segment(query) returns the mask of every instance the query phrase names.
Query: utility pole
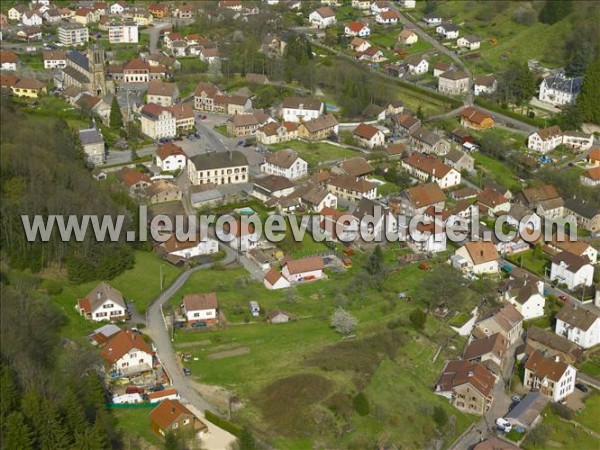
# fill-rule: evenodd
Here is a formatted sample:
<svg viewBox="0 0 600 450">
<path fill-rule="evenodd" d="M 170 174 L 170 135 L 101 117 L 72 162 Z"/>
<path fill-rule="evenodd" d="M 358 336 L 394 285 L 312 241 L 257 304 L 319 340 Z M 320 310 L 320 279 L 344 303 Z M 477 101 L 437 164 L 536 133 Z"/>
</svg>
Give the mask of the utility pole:
<svg viewBox="0 0 600 450">
<path fill-rule="evenodd" d="M 162 269 L 163 267 L 162 262 L 160 266 L 159 265 L 160 275 L 160 289 L 162 292 L 163 288 L 163 278 Z"/>
</svg>

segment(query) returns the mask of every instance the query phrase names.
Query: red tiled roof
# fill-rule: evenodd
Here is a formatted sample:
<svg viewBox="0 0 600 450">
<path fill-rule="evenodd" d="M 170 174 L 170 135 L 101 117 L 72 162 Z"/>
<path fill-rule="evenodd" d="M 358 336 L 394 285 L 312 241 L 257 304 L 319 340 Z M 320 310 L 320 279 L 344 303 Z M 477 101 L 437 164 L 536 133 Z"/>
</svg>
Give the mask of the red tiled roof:
<svg viewBox="0 0 600 450">
<path fill-rule="evenodd" d="M 115 334 L 107 343 L 101 353 L 104 360 L 109 364 L 113 364 L 131 350 L 139 350 L 151 355 L 153 354 L 152 350 L 144 340 L 140 334 L 132 332 L 131 330 L 126 329 Z"/>
<path fill-rule="evenodd" d="M 208 293 L 192 294 L 184 296 L 183 301 L 184 308 L 187 312 L 192 311 L 204 310 L 213 309 L 217 309 L 218 305 L 217 296 L 215 292 L 210 292 Z"/>
</svg>

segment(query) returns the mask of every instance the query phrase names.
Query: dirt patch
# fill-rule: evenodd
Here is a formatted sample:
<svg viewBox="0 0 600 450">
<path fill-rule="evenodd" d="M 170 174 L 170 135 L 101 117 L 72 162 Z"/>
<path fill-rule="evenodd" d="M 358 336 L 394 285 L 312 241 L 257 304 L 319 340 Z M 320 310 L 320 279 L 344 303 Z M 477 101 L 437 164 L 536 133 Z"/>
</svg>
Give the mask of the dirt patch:
<svg viewBox="0 0 600 450">
<path fill-rule="evenodd" d="M 203 340 L 194 342 L 188 342 L 179 344 L 175 344 L 177 348 L 185 348 L 201 346 L 206 346 L 211 345 L 211 341 L 207 339 Z"/>
<path fill-rule="evenodd" d="M 227 410 L 230 396 L 233 395 L 230 391 L 220 386 L 209 385 L 196 382 L 193 382 L 192 384 L 194 388 L 202 397 L 222 411 Z"/>
<path fill-rule="evenodd" d="M 303 435 L 309 435 L 313 432 L 319 432 L 319 426 L 314 414 L 319 407 L 319 403 L 327 398 L 333 387 L 333 382 L 322 376 L 314 374 L 299 374 L 277 380 L 264 388 L 254 399 L 270 429 L 280 435 L 292 436 Z"/>
<path fill-rule="evenodd" d="M 250 349 L 247 347 L 240 347 L 235 349 L 213 353 L 207 355 L 207 359 L 212 360 L 224 359 L 229 357 L 245 355 L 250 353 Z"/>
</svg>

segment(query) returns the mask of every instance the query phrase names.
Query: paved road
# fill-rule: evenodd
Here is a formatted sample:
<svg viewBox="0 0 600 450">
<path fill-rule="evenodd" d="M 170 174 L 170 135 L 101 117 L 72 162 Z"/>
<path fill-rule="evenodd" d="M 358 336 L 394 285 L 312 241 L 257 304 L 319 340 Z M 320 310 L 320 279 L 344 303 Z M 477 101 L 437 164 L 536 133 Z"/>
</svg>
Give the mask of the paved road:
<svg viewBox="0 0 600 450">
<path fill-rule="evenodd" d="M 213 264 L 207 263 L 182 272 L 179 277 L 152 302 L 147 311 L 147 326 L 145 330 L 151 337 L 156 348 L 157 355 L 164 369 L 171 379 L 173 387 L 196 408 L 202 411 L 209 410 L 216 413 L 217 409 L 199 395 L 191 383 L 191 379 L 186 377 L 182 372 L 179 364 L 176 359 L 169 333 L 165 325 L 161 311 L 162 306 L 183 286 L 192 274 L 200 270 L 209 269 Z M 236 260 L 236 253 L 226 246 L 221 245 L 221 249 L 225 251 L 227 256 L 221 262 L 226 265 Z"/>
</svg>

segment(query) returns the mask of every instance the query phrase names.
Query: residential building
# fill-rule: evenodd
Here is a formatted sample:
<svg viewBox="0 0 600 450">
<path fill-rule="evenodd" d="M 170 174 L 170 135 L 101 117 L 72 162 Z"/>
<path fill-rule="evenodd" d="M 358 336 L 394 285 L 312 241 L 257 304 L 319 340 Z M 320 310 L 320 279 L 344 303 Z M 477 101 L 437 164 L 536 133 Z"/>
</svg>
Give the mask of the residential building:
<svg viewBox="0 0 600 450">
<path fill-rule="evenodd" d="M 469 88 L 469 79 L 467 74 L 459 70 L 450 70 L 438 76 L 438 91 L 452 95 L 459 95 L 468 92 Z"/>
<path fill-rule="evenodd" d="M 325 188 L 310 181 L 303 184 L 286 197 L 283 198 L 279 201 L 273 201 L 273 204 L 268 206 L 276 206 L 281 210 L 285 212 L 291 212 L 301 208 L 313 212 L 320 212 L 325 208 L 337 208 L 337 197 Z"/>
<path fill-rule="evenodd" d="M 358 53 L 363 53 L 372 46 L 371 45 L 370 43 L 364 39 L 357 37 L 356 37 L 352 39 L 348 45 L 350 49 Z"/>
<path fill-rule="evenodd" d="M 569 395 L 575 390 L 576 376 L 577 370 L 571 365 L 561 361 L 559 357 L 545 357 L 542 352 L 537 350 L 526 360 L 525 367 L 523 385 L 528 389 L 538 391 L 552 400 L 557 402 L 563 399 Z"/>
<path fill-rule="evenodd" d="M 376 0 L 371 3 L 370 9 L 372 14 L 378 14 L 383 12 L 390 11 L 391 7 L 390 3 L 388 1 L 384 0 Z"/>
<path fill-rule="evenodd" d="M 17 71 L 17 65 L 19 61 L 17 54 L 12 51 L 8 50 L 0 50 L 0 70 L 5 71 L 5 70 L 12 71 Z"/>
<path fill-rule="evenodd" d="M 390 211 L 388 207 L 377 201 L 363 197 L 358 203 L 356 209 L 352 212 L 352 216 L 359 226 L 362 238 L 366 240 L 383 240 L 388 235 L 396 234 L 398 231 L 398 224 L 395 216 Z"/>
<path fill-rule="evenodd" d="M 497 80 L 494 76 L 490 75 L 480 75 L 475 77 L 473 87 L 474 95 L 477 96 L 483 94 L 490 94 L 494 93 L 497 89 L 498 85 Z"/>
<path fill-rule="evenodd" d="M 230 95 L 227 100 L 227 114 L 231 115 L 244 114 L 248 113 L 252 108 L 252 102 L 249 96 L 242 95 Z"/>
<path fill-rule="evenodd" d="M 526 355 L 531 355 L 536 349 L 550 357 L 559 356 L 561 360 L 570 364 L 575 364 L 581 358 L 583 351 L 579 345 L 569 340 L 561 333 L 561 335 L 557 334 L 553 331 L 540 328 L 532 324 L 527 330 L 526 345 L 524 351 Z"/>
<path fill-rule="evenodd" d="M 491 217 L 499 214 L 500 213 L 508 213 L 511 206 L 510 201 L 499 192 L 488 188 L 483 189 L 477 196 L 477 201 L 481 211 Z"/>
<path fill-rule="evenodd" d="M 452 63 L 444 61 L 439 61 L 434 65 L 433 72 L 433 76 L 436 78 L 440 76 L 442 74 L 448 71 L 457 69 L 453 63 Z"/>
<path fill-rule="evenodd" d="M 179 91 L 176 83 L 169 83 L 158 80 L 152 80 L 148 82 L 147 99 L 147 103 L 154 103 L 163 107 L 168 107 L 173 105 L 178 97 Z"/>
<path fill-rule="evenodd" d="M 515 343 L 520 339 L 523 329 L 522 325 L 523 317 L 512 304 L 505 304 L 504 306 L 495 308 L 481 315 L 477 320 L 475 325 L 474 334 L 477 338 L 488 336 L 498 333 L 502 334 L 507 339 L 509 346 Z"/>
<path fill-rule="evenodd" d="M 47 93 L 46 85 L 41 81 L 35 79 L 29 78 L 24 78 L 18 80 L 15 85 L 11 86 L 12 94 L 18 97 L 37 98 L 41 95 Z"/>
<path fill-rule="evenodd" d="M 550 277 L 551 281 L 556 281 L 561 285 L 566 285 L 568 289 L 573 290 L 586 286 L 591 286 L 593 283 L 594 268 L 589 259 L 583 256 L 578 256 L 567 251 L 562 251 L 554 256 L 552 259 Z"/>
<path fill-rule="evenodd" d="M 529 277 L 510 280 L 504 290 L 503 299 L 515 306 L 517 310 L 523 316 L 524 320 L 528 320 L 543 316 L 545 304 L 544 289 L 544 285 L 543 281 L 529 280 Z"/>
<path fill-rule="evenodd" d="M 334 11 L 329 7 L 321 7 L 312 12 L 311 12 L 308 18 L 311 26 L 321 29 L 336 24 L 337 20 Z"/>
<path fill-rule="evenodd" d="M 148 103 L 141 108 L 140 112 L 141 132 L 152 139 L 171 138 L 177 136 L 176 119 L 170 110 L 155 103 Z"/>
<path fill-rule="evenodd" d="M 179 400 L 180 396 L 175 388 L 171 388 L 169 389 L 165 389 L 161 391 L 156 391 L 148 393 L 148 401 L 151 403 L 159 403 L 165 400 Z"/>
<path fill-rule="evenodd" d="M 201 439 L 208 430 L 208 427 L 201 421 L 187 408 L 176 399 L 165 399 L 156 408 L 151 411 L 149 415 L 152 431 L 159 436 L 164 436 L 168 433 L 183 434 L 195 436 Z"/>
<path fill-rule="evenodd" d="M 340 175 L 349 175 L 358 178 L 367 178 L 374 173 L 375 169 L 373 167 L 365 158 L 361 156 L 357 156 L 342 161 L 336 166 L 332 167 L 331 172 L 333 174 Z"/>
<path fill-rule="evenodd" d="M 427 129 L 421 126 L 409 134 L 409 142 L 414 146 L 417 151 L 427 153 L 432 153 L 440 155 L 446 154 L 450 149 L 450 144 L 444 139 L 436 133 Z"/>
<path fill-rule="evenodd" d="M 517 203 L 511 205 L 507 215 L 507 223 L 515 228 L 521 233 L 528 229 L 532 231 L 541 230 L 541 217 L 531 210 Z"/>
<path fill-rule="evenodd" d="M 593 167 L 586 170 L 580 176 L 580 181 L 583 185 L 591 187 L 596 187 L 600 186 L 600 166 L 596 166 L 598 167 Z"/>
<path fill-rule="evenodd" d="M 405 135 L 410 135 L 421 127 L 421 120 L 407 113 L 401 113 L 393 116 L 392 120 L 395 124 L 398 131 Z"/>
<path fill-rule="evenodd" d="M 478 362 L 488 369 L 501 376 L 501 371 L 504 359 L 507 353 L 508 347 L 508 341 L 500 332 L 494 334 L 473 340 L 467 345 L 463 355 L 463 360 L 471 362 Z"/>
<path fill-rule="evenodd" d="M 436 27 L 436 33 L 444 39 L 447 40 L 453 39 L 457 39 L 459 35 L 459 29 L 457 25 L 451 22 L 443 23 Z"/>
<path fill-rule="evenodd" d="M 385 143 L 385 136 L 383 132 L 378 128 L 372 125 L 361 123 L 354 129 L 353 134 L 354 138 L 359 142 L 361 146 L 366 147 L 372 149 L 375 147 L 382 147 Z"/>
<path fill-rule="evenodd" d="M 375 199 L 377 196 L 377 185 L 371 182 L 361 178 L 357 178 L 347 175 L 341 175 L 333 177 L 327 181 L 326 187 L 328 191 L 340 199 L 341 199 L 351 202 L 359 202 L 362 198 Z"/>
<path fill-rule="evenodd" d="M 22 13 L 21 19 L 21 23 L 26 26 L 41 26 L 43 22 L 43 18 L 41 13 L 36 10 L 28 10 Z"/>
<path fill-rule="evenodd" d="M 400 32 L 398 36 L 398 41 L 407 46 L 410 46 L 418 42 L 418 36 L 416 32 L 410 29 L 405 29 Z"/>
<path fill-rule="evenodd" d="M 101 356 L 111 371 L 118 373 L 126 377 L 134 376 L 153 370 L 153 357 L 154 353 L 150 347 L 139 333 L 124 329 L 112 336 L 106 343 L 101 352 Z"/>
<path fill-rule="evenodd" d="M 566 251 L 581 257 L 587 257 L 591 264 L 596 264 L 598 259 L 598 250 L 588 243 L 580 240 L 572 241 L 567 239 L 563 240 L 558 240 L 555 235 L 552 240 L 546 243 L 551 249 L 559 251 Z"/>
<path fill-rule="evenodd" d="M 216 185 L 233 184 L 243 183 L 248 181 L 248 162 L 245 156 L 239 151 L 230 151 L 226 152 L 221 152 L 197 155 L 188 159 L 187 169 L 189 178 L 192 184 L 196 185 L 212 183 Z"/>
<path fill-rule="evenodd" d="M 264 162 L 260 167 L 260 171 L 268 174 L 281 176 L 290 180 L 294 180 L 306 176 L 308 173 L 308 164 L 304 159 L 300 158 L 294 150 L 288 149 L 278 151 L 268 154 Z"/>
<path fill-rule="evenodd" d="M 169 236 L 167 240 L 157 245 L 157 252 L 165 256 L 168 261 L 177 265 L 181 262 L 185 262 L 195 257 L 213 254 L 219 252 L 219 245 L 218 241 L 207 236 L 196 235 L 194 239 L 190 240 L 179 240 L 175 232 Z M 179 199 L 181 199 L 181 190 L 178 191 Z M 172 190 L 171 193 L 177 193 L 177 190 Z"/>
<path fill-rule="evenodd" d="M 156 165 L 164 171 L 171 171 L 184 170 L 187 163 L 187 159 L 185 154 L 181 148 L 173 143 L 169 142 L 161 145 L 156 151 L 156 160 L 155 158 Z"/>
<path fill-rule="evenodd" d="M 482 111 L 473 107 L 466 107 L 461 112 L 460 121 L 462 126 L 475 129 L 480 130 L 486 129 L 494 127 L 495 123 L 493 118 L 491 114 Z"/>
<path fill-rule="evenodd" d="M 356 21 L 352 21 L 346 25 L 344 31 L 346 36 L 358 36 L 362 38 L 369 36 L 371 32 L 369 27 L 361 22 Z"/>
<path fill-rule="evenodd" d="M 280 123 L 276 122 L 270 122 L 257 129 L 255 134 L 257 142 L 267 145 L 286 142 L 292 140 L 298 139 L 298 124 L 291 122 L 284 122 Z"/>
<path fill-rule="evenodd" d="M 444 155 L 444 163 L 452 167 L 456 170 L 461 173 L 464 171 L 471 172 L 474 170 L 474 158 L 471 156 L 459 150 L 455 149 L 451 149 L 448 153 Z"/>
<path fill-rule="evenodd" d="M 89 30 L 85 25 L 77 23 L 62 23 L 58 28 L 58 39 L 60 43 L 66 46 L 70 46 L 85 45 L 89 40 Z"/>
<path fill-rule="evenodd" d="M 95 23 L 99 21 L 99 15 L 95 13 L 92 9 L 86 8 L 77 8 L 72 18 L 73 22 L 79 23 L 83 25 L 90 25 Z"/>
<path fill-rule="evenodd" d="M 264 114 L 247 113 L 245 114 L 237 114 L 231 117 L 227 121 L 227 133 L 233 136 L 240 137 L 254 136 L 258 129 L 267 123 L 268 123 L 268 117 Z"/>
<path fill-rule="evenodd" d="M 324 278 L 323 268 L 325 267 L 323 258 L 319 256 L 314 256 L 312 257 L 305 258 L 298 260 L 290 260 L 284 263 L 282 271 L 282 275 L 291 283 L 296 283 L 321 279 Z"/>
<path fill-rule="evenodd" d="M 417 55 L 408 58 L 407 63 L 410 74 L 419 75 L 427 73 L 429 69 L 429 63 L 423 56 Z"/>
<path fill-rule="evenodd" d="M 283 99 L 282 110 L 282 117 L 284 121 L 293 122 L 305 122 L 320 117 L 322 114 L 324 109 L 324 105 L 322 101 L 313 98 L 305 97 L 287 97 Z"/>
<path fill-rule="evenodd" d="M 600 317 L 596 311 L 583 306 L 567 304 L 556 314 L 556 322 L 555 333 L 586 349 L 590 348 L 600 343 Z"/>
<path fill-rule="evenodd" d="M 152 15 L 155 18 L 159 19 L 168 18 L 169 16 L 169 7 L 165 4 L 155 3 L 157 4 L 152 4 L 148 5 L 148 10 Z"/>
<path fill-rule="evenodd" d="M 457 46 L 460 48 L 464 48 L 470 50 L 474 50 L 479 49 L 481 44 L 481 40 L 478 36 L 474 35 L 469 35 L 461 37 L 457 41 Z"/>
<path fill-rule="evenodd" d="M 44 69 L 54 69 L 58 68 L 61 69 L 66 67 L 67 63 L 66 52 L 58 51 L 44 51 L 43 53 Z"/>
<path fill-rule="evenodd" d="M 583 77 L 570 78 L 561 73 L 545 77 L 540 85 L 539 96 L 538 95 L 539 100 L 557 106 L 561 106 L 573 103 L 580 91 L 583 83 Z"/>
<path fill-rule="evenodd" d="M 311 141 L 323 140 L 332 135 L 337 135 L 338 131 L 338 122 L 334 116 L 330 114 L 326 114 L 326 115 L 301 123 L 298 128 L 298 137 Z"/>
<path fill-rule="evenodd" d="M 576 219 L 577 225 L 582 228 L 592 233 L 600 233 L 600 211 L 592 204 L 576 199 L 567 199 L 564 203 L 564 209 L 565 215 L 573 215 Z"/>
<path fill-rule="evenodd" d="M 127 317 L 127 306 L 122 293 L 107 283 L 103 282 L 98 285 L 83 298 L 77 300 L 76 308 L 79 314 L 92 321 L 124 321 Z"/>
<path fill-rule="evenodd" d="M 447 247 L 447 238 L 444 225 L 433 221 L 419 221 L 411 233 L 407 233 L 407 229 L 406 222 L 398 224 L 398 227 L 401 238 L 404 238 L 409 248 L 416 253 L 436 253 L 446 251 Z"/>
<path fill-rule="evenodd" d="M 493 401 L 493 389 L 496 379 L 482 364 L 463 360 L 454 360 L 447 363 L 435 387 L 434 393 L 440 395 L 449 399 L 454 406 L 461 411 L 472 414 L 482 415 L 489 410 Z"/>
<path fill-rule="evenodd" d="M 585 133 L 576 131 L 565 131 L 563 134 L 562 144 L 574 150 L 579 151 L 584 151 L 588 150 L 592 148 L 594 142 L 594 138 L 593 134 L 589 133 Z"/>
<path fill-rule="evenodd" d="M 390 10 L 388 11 L 384 11 L 376 15 L 375 19 L 376 23 L 383 25 L 394 25 L 398 23 L 399 19 L 399 17 L 395 10 Z"/>
<path fill-rule="evenodd" d="M 87 159 L 87 165 L 91 167 L 104 164 L 106 157 L 105 143 L 101 132 L 95 128 L 85 129 L 79 130 L 79 140 Z"/>
<path fill-rule="evenodd" d="M 457 250 L 451 258 L 452 265 L 460 270 L 478 275 L 487 274 L 493 274 L 498 273 L 499 269 L 498 259 L 499 255 L 493 243 L 488 241 L 476 241 L 474 242 L 468 242 Z"/>
<path fill-rule="evenodd" d="M 182 191 L 176 184 L 160 179 L 154 181 L 146 190 L 146 198 L 150 204 L 162 203 L 167 202 L 180 201 L 182 197 Z"/>
<path fill-rule="evenodd" d="M 402 160 L 402 167 L 412 176 L 422 181 L 431 182 L 435 182 L 443 189 L 447 189 L 459 185 L 461 181 L 461 173 L 450 166 L 444 164 L 442 160 L 434 156 L 415 152 L 408 157 Z"/>
<path fill-rule="evenodd" d="M 400 193 L 398 197 L 390 200 L 390 208 L 395 215 L 404 215 L 408 217 L 413 217 L 421 215 L 430 207 L 441 210 L 446 200 L 446 196 L 437 183 L 431 182 L 432 183 L 422 184 L 406 189 Z"/>
<path fill-rule="evenodd" d="M 254 179 L 254 187 L 252 195 L 265 203 L 274 197 L 279 198 L 288 196 L 295 190 L 295 184 L 287 178 L 283 176 L 273 174 Z"/>
<path fill-rule="evenodd" d="M 176 128 L 178 132 L 182 132 L 195 129 L 195 118 L 193 108 L 193 103 L 188 101 L 189 102 L 175 104 L 168 108 L 175 118 Z"/>
<path fill-rule="evenodd" d="M 600 147 L 595 147 L 590 150 L 587 160 L 588 164 L 594 167 L 600 166 Z"/>
<path fill-rule="evenodd" d="M 128 6 L 127 2 L 123 0 L 119 1 L 117 1 L 109 6 L 109 13 L 112 15 L 121 15 Z"/>
<path fill-rule="evenodd" d="M 193 5 L 184 4 L 183 5 L 179 5 L 173 12 L 173 16 L 176 18 L 183 19 L 191 19 L 194 17 L 195 11 Z"/>
<path fill-rule="evenodd" d="M 183 313 L 189 325 L 197 322 L 214 323 L 218 322 L 219 306 L 218 307 L 217 295 L 214 291 L 209 293 L 189 294 L 184 296 L 181 307 Z"/>
<path fill-rule="evenodd" d="M 528 138 L 527 148 L 543 153 L 547 153 L 563 143 L 563 133 L 558 124 L 547 128 L 540 129 L 536 132 L 532 133 Z"/>
<path fill-rule="evenodd" d="M 14 21 L 20 21 L 23 14 L 27 9 L 26 5 L 20 4 L 16 4 L 7 11 L 7 16 L 9 20 Z"/>
<path fill-rule="evenodd" d="M 371 5 L 371 1 L 369 0 L 352 0 L 351 5 L 354 8 L 362 10 L 366 10 L 370 9 Z"/>
<path fill-rule="evenodd" d="M 514 201 L 523 205 L 536 212 L 541 217 L 548 219 L 562 218 L 565 214 L 564 202 L 558 193 L 555 187 L 551 185 L 546 185 L 536 188 L 526 188 L 516 195 Z"/>
<path fill-rule="evenodd" d="M 108 35 L 110 44 L 129 43 L 138 43 L 139 38 L 138 33 L 138 26 L 135 22 L 131 21 L 125 22 L 112 22 L 108 24 Z"/>
<path fill-rule="evenodd" d="M 145 173 L 137 171 L 133 169 L 127 167 L 123 167 L 118 173 L 117 177 L 121 182 L 128 190 L 131 196 L 145 196 L 146 188 L 151 185 L 152 182 L 149 176 Z"/>
<path fill-rule="evenodd" d="M 239 219 L 232 223 L 225 223 L 223 227 L 223 237 L 219 236 L 220 230 L 217 232 L 217 236 L 222 240 L 228 241 L 229 246 L 241 253 L 257 248 L 260 236 L 253 224 L 245 220 Z"/>
</svg>

